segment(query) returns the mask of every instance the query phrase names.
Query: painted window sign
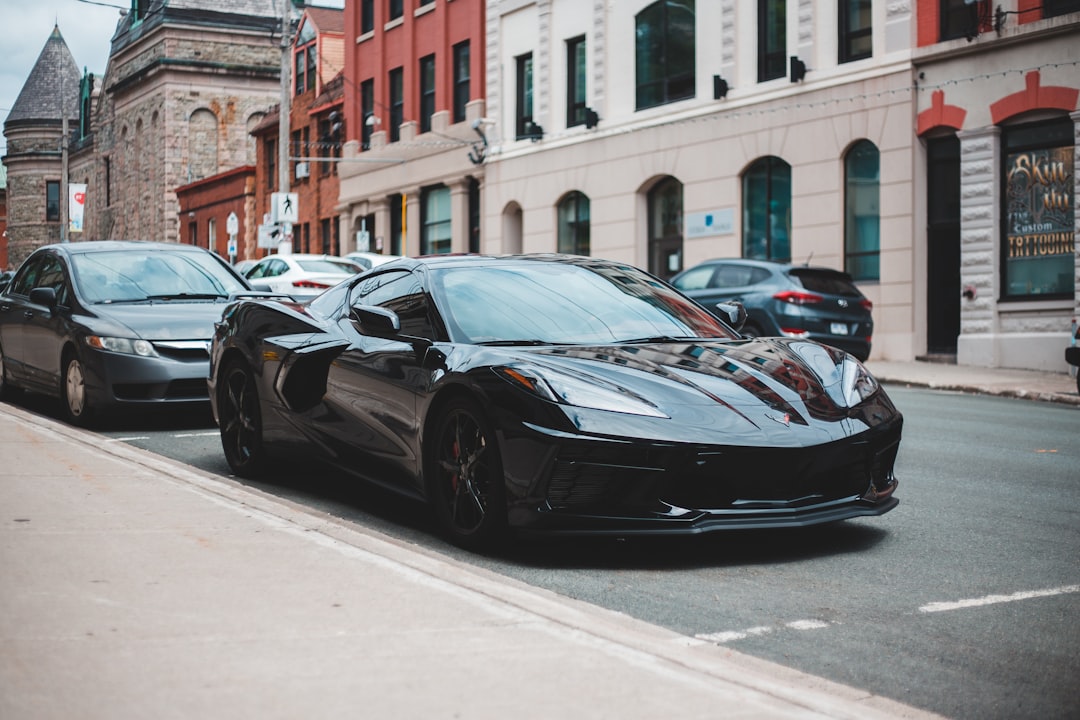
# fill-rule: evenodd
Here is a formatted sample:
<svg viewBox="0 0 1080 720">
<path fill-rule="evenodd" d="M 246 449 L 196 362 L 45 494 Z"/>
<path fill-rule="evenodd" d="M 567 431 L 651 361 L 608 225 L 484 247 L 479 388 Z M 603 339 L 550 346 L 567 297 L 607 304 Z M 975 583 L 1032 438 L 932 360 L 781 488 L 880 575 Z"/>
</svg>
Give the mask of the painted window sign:
<svg viewBox="0 0 1080 720">
<path fill-rule="evenodd" d="M 1006 162 L 1006 216 L 1005 241 L 1007 296 L 1020 296 L 1073 294 L 1075 245 L 1074 146 L 1036 149 L 1008 154 Z"/>
</svg>

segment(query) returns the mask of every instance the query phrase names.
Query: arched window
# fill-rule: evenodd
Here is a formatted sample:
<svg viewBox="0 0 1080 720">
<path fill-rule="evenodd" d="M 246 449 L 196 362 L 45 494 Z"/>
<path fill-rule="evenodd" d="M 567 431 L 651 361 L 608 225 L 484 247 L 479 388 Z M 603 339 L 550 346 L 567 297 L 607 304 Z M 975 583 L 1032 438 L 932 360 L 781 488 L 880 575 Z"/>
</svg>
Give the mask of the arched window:
<svg viewBox="0 0 1080 720">
<path fill-rule="evenodd" d="M 636 109 L 643 109 L 694 97 L 695 91 L 695 0 L 682 0 L 677 3 L 660 0 L 642 10 L 635 18 Z"/>
<path fill-rule="evenodd" d="M 189 181 L 208 177 L 217 173 L 218 169 L 218 126 L 217 117 L 209 109 L 201 108 L 192 113 L 189 120 L 188 136 L 190 153 L 189 166 Z"/>
<path fill-rule="evenodd" d="M 590 201 L 582 192 L 574 191 L 565 196 L 558 205 L 558 252 L 562 253 L 589 256 L 590 252 Z"/>
<path fill-rule="evenodd" d="M 745 172 L 742 179 L 743 209 L 743 258 L 766 259 L 786 262 L 791 260 L 790 236 L 791 232 L 791 167 L 778 157 L 768 156 L 755 161 Z"/>
<path fill-rule="evenodd" d="M 874 144 L 862 139 L 851 147 L 845 157 L 845 269 L 855 280 L 876 280 L 880 278 L 880 165 L 879 152 Z"/>
<path fill-rule="evenodd" d="M 683 184 L 673 177 L 667 177 L 655 185 L 648 193 L 649 272 L 664 279 L 669 278 L 682 269 Z"/>
</svg>

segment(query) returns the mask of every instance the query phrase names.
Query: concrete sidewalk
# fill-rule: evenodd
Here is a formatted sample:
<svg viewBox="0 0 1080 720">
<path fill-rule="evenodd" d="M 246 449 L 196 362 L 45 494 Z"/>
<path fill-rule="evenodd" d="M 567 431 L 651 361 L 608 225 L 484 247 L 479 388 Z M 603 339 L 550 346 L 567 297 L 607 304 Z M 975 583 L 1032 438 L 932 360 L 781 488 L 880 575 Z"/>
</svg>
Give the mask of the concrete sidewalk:
<svg viewBox="0 0 1080 720">
<path fill-rule="evenodd" d="M 871 372 L 886 385 L 907 385 L 965 392 L 975 394 L 985 394 L 1053 402 L 1080 406 L 1080 398 L 1075 377 L 1069 374 L 1016 369 L 988 368 L 929 362 L 872 361 L 865 363 Z"/>
<path fill-rule="evenodd" d="M 676 713 L 682 718 L 928 718 L 934 716 L 877 696 L 778 666 L 496 575 L 145 452 L 0 403 L 0 571 L 0 719 L 231 718 L 657 718 Z"/>
</svg>

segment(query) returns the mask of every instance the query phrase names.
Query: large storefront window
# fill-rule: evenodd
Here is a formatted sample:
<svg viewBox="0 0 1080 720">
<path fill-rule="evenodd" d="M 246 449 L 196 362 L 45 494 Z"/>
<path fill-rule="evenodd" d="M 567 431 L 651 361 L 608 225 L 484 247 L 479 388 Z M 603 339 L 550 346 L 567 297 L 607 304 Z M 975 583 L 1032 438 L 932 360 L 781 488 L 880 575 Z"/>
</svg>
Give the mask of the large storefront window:
<svg viewBox="0 0 1080 720">
<path fill-rule="evenodd" d="M 755 161 L 745 173 L 742 180 L 743 190 L 743 257 L 788 262 L 791 257 L 790 239 L 791 229 L 791 167 L 782 159 L 770 156 Z"/>
<path fill-rule="evenodd" d="M 1005 127 L 1003 132 L 1004 152 L 1004 221 L 1002 250 L 1003 300 L 1028 300 L 1073 297 L 1075 281 L 1075 195 L 1073 122 L 1067 117 L 1056 121 Z"/>
</svg>

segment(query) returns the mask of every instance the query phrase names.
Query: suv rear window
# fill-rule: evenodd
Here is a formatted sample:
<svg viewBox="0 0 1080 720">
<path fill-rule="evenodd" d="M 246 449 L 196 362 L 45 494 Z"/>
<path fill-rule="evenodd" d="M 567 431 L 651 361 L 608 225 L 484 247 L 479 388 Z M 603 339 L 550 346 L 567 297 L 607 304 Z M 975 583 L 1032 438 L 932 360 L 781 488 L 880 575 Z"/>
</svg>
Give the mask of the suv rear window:
<svg viewBox="0 0 1080 720">
<path fill-rule="evenodd" d="M 852 281 L 849 275 L 837 271 L 816 269 L 797 268 L 790 271 L 790 276 L 800 282 L 805 289 L 814 292 L 851 297 L 862 297 L 861 293 Z"/>
</svg>

